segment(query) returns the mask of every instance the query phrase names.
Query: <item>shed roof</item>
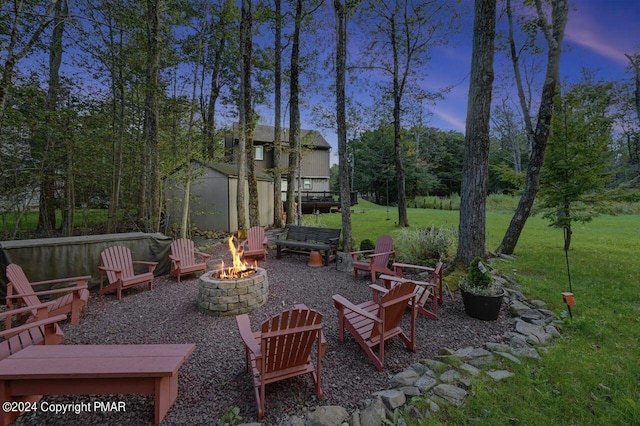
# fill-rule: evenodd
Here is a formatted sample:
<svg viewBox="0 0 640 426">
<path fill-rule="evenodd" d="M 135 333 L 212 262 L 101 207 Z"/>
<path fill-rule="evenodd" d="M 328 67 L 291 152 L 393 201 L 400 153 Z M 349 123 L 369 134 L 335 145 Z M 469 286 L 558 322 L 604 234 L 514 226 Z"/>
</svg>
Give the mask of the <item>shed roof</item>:
<svg viewBox="0 0 640 426">
<path fill-rule="evenodd" d="M 205 162 L 198 160 L 194 160 L 192 161 L 201 165 L 201 166 L 209 168 L 227 176 L 237 178 L 238 175 L 237 170 L 237 164 L 233 163 L 225 163 Z M 269 174 L 264 172 L 256 171 L 256 179 L 260 180 L 269 181 L 273 181 L 273 177 Z"/>
<path fill-rule="evenodd" d="M 310 145 L 320 149 L 331 149 L 331 145 L 326 140 L 317 130 L 309 130 L 301 129 L 300 139 L 302 140 L 304 145 Z M 275 129 L 273 126 L 263 125 L 257 124 L 253 134 L 254 142 L 270 143 L 273 142 Z M 282 128 L 282 143 L 288 146 L 289 140 L 289 128 Z M 238 133 L 239 123 L 233 123 L 233 136 L 236 141 L 239 137 L 239 131 Z"/>
</svg>

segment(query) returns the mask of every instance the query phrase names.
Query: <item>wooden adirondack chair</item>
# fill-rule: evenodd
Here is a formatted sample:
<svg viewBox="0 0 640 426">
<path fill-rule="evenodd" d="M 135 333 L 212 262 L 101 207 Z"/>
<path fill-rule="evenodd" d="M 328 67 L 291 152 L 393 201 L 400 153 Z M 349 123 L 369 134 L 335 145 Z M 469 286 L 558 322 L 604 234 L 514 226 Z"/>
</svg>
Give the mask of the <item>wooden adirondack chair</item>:
<svg viewBox="0 0 640 426">
<path fill-rule="evenodd" d="M 242 247 L 243 251 L 243 258 L 263 258 L 266 262 L 267 250 L 267 239 L 263 228 L 259 226 L 249 228 L 247 239 L 241 241 L 239 247 Z"/>
<path fill-rule="evenodd" d="M 392 236 L 387 235 L 383 235 L 377 239 L 375 250 L 368 250 L 351 252 L 353 268 L 355 277 L 358 278 L 358 271 L 363 271 L 371 273 L 371 281 L 375 283 L 379 274 L 386 274 L 393 275 L 393 272 L 388 267 L 389 260 L 395 260 L 395 253 Z M 364 261 L 358 259 L 358 255 L 364 255 L 369 259 Z"/>
<path fill-rule="evenodd" d="M 110 246 L 101 253 L 101 265 L 99 266 L 100 280 L 100 287 L 99 294 L 101 295 L 107 292 L 116 290 L 117 300 L 121 299 L 123 289 L 129 288 L 137 285 L 148 284 L 150 290 L 152 289 L 153 281 L 153 272 L 158 262 L 140 261 L 133 261 L 130 249 L 122 246 Z M 148 266 L 148 272 L 135 275 L 133 264 L 143 264 Z M 103 283 L 105 272 L 108 280 L 108 285 L 103 287 Z"/>
<path fill-rule="evenodd" d="M 321 326 L 322 314 L 301 305 L 296 305 L 292 310 L 286 311 L 269 319 L 262 324 L 261 331 L 252 332 L 248 315 L 244 314 L 236 317 L 239 330 L 245 345 L 247 368 L 251 368 L 253 379 L 259 420 L 263 418 L 265 411 L 265 386 L 270 383 L 305 374 L 310 374 L 315 384 L 315 391 L 319 399 L 322 399 L 321 378 L 321 361 L 326 350 L 326 343 Z M 314 342 L 318 345 L 315 366 L 310 355 Z"/>
<path fill-rule="evenodd" d="M 427 272 L 431 274 L 428 282 L 434 285 L 438 303 L 442 305 L 444 300 L 443 295 L 443 269 L 444 265 L 442 260 L 439 260 L 434 268 L 424 266 L 399 263 L 393 263 L 392 267 L 394 268 L 394 275 L 402 278 L 404 269 L 412 269 L 421 272 Z"/>
<path fill-rule="evenodd" d="M 374 364 L 378 370 L 382 370 L 384 366 L 384 352 L 385 341 L 395 336 L 399 336 L 410 351 L 416 351 L 415 333 L 415 325 L 417 313 L 417 306 L 415 302 L 409 305 L 414 300 L 415 283 L 407 281 L 399 284 L 388 290 L 374 284 L 370 285 L 374 293 L 373 300 L 356 305 L 339 295 L 333 295 L 334 304 L 338 311 L 339 340 L 344 341 L 344 328 L 350 332 Z M 408 336 L 399 325 L 405 311 L 411 305 L 411 330 Z M 372 349 L 378 345 L 378 354 Z"/>
<path fill-rule="evenodd" d="M 206 264 L 211 255 L 201 252 L 195 250 L 193 240 L 183 238 L 174 240 L 170 246 L 171 253 L 169 257 L 171 261 L 170 272 L 170 276 L 177 276 L 179 282 L 180 282 L 181 276 L 194 273 L 202 272 L 202 273 L 206 272 Z M 197 262 L 197 258 L 198 257 L 201 262 Z"/>
<path fill-rule="evenodd" d="M 80 319 L 80 314 L 87 302 L 90 294 L 88 289 L 87 282 L 90 276 L 84 276 L 49 280 L 30 283 L 21 267 L 15 264 L 8 264 L 6 271 L 6 275 L 8 280 L 6 301 L 7 309 L 12 309 L 14 305 L 19 308 L 23 305 L 30 307 L 41 304 L 43 302 L 39 297 L 51 295 L 63 295 L 53 300 L 51 305 L 49 305 L 49 315 L 52 316 L 60 314 L 71 314 L 71 325 L 79 325 Z M 65 283 L 71 282 L 76 282 L 75 286 L 49 290 L 35 291 L 34 287 L 42 285 L 47 285 Z M 33 321 L 35 317 L 33 314 L 27 317 L 27 321 Z"/>
<path fill-rule="evenodd" d="M 0 342 L 0 360 L 4 359 L 24 348 L 32 345 L 43 344 L 59 344 L 64 340 L 64 336 L 57 322 L 65 320 L 68 317 L 64 314 L 50 316 L 50 312 L 53 302 L 48 302 L 43 304 L 37 304 L 32 306 L 0 312 L 0 318 L 4 318 L 5 324 L 5 330 L 0 331 L 0 338 L 5 339 Z M 23 314 L 33 314 L 35 319 L 31 322 L 12 328 L 12 316 L 20 317 Z"/>
</svg>

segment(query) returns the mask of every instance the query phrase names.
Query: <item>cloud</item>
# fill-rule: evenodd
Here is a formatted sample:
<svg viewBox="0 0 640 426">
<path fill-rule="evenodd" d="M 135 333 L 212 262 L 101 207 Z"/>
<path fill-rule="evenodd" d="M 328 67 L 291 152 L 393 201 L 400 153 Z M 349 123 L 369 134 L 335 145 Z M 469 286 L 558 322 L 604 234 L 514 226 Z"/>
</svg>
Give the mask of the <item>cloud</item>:
<svg viewBox="0 0 640 426">
<path fill-rule="evenodd" d="M 631 33 L 625 32 L 614 32 L 608 26 L 609 20 L 618 20 L 617 25 L 624 27 L 629 23 L 628 19 L 620 15 L 617 10 L 611 11 L 608 21 L 605 22 L 594 18 L 597 14 L 585 7 L 584 9 L 575 14 L 570 15 L 565 34 L 567 39 L 573 43 L 583 47 L 603 57 L 625 66 L 629 63 L 624 55 L 632 50 L 632 46 L 629 45 L 630 41 L 637 39 Z M 608 25 L 603 27 L 603 23 Z M 631 25 L 629 29 L 634 28 Z"/>
<path fill-rule="evenodd" d="M 454 130 L 465 132 L 465 118 L 457 116 L 460 114 L 454 114 L 446 112 L 441 109 L 436 109 L 432 111 L 434 116 L 438 118 L 450 126 L 435 126 L 440 128 L 445 127 L 450 127 Z"/>
</svg>

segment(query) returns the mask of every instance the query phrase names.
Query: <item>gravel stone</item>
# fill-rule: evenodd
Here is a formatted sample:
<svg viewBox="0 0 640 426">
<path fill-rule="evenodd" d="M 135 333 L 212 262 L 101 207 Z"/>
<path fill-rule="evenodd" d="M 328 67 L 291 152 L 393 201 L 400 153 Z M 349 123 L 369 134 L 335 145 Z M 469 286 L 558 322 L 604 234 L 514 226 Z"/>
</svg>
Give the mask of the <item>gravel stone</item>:
<svg viewBox="0 0 640 426">
<path fill-rule="evenodd" d="M 317 400 L 310 377 L 299 377 L 268 385 L 266 396 L 266 414 L 261 423 L 266 426 L 284 424 L 290 416 L 303 416 L 318 405 L 339 405 L 352 412 L 373 392 L 387 389 L 390 377 L 418 361 L 435 357 L 441 348 L 459 349 L 469 347 L 480 347 L 487 342 L 500 342 L 504 333 L 515 330 L 505 304 L 498 320 L 489 322 L 476 320 L 465 315 L 460 294 L 446 295 L 444 303 L 438 310 L 438 320 L 434 321 L 419 315 L 416 324 L 417 352 L 408 351 L 398 337 L 386 342 L 384 371 L 377 370 L 350 334 L 345 331 L 345 342 L 339 342 L 336 310 L 330 295 L 340 294 L 356 304 L 372 299 L 368 276 L 355 278 L 349 273 L 338 271 L 333 263 L 328 267 L 311 268 L 307 266 L 308 255 L 287 254 L 281 259 L 275 259 L 275 250 L 271 250 L 266 262 L 258 263 L 267 270 L 270 294 L 266 304 L 249 313 L 253 329 L 258 330 L 262 322 L 297 303 L 303 303 L 323 314 L 323 329 L 328 345 L 322 368 L 323 400 Z M 94 289 L 82 315 L 80 326 L 74 327 L 67 322 L 62 325 L 66 338 L 64 344 L 121 344 L 196 343 L 196 349 L 180 369 L 178 397 L 163 421 L 163 425 L 215 425 L 234 406 L 239 407 L 242 422 L 250 423 L 258 421 L 251 377 L 246 371 L 244 348 L 234 316 L 213 317 L 199 313 L 197 305 L 199 276 L 185 276 L 180 283 L 168 276 L 155 277 L 153 291 L 141 286 L 124 291 L 122 300 L 117 302 L 114 293 L 98 297 Z M 126 402 L 126 413 L 90 411 L 61 414 L 40 411 L 19 417 L 14 425 L 153 425 L 154 405 L 151 395 L 128 395 L 101 395 L 45 396 L 41 402 L 66 404 L 70 403 L 122 401 Z M 226 264 L 231 260 L 225 244 L 217 244 L 208 250 L 214 259 L 223 259 Z M 405 315 L 403 324 L 409 331 L 409 315 Z"/>
</svg>

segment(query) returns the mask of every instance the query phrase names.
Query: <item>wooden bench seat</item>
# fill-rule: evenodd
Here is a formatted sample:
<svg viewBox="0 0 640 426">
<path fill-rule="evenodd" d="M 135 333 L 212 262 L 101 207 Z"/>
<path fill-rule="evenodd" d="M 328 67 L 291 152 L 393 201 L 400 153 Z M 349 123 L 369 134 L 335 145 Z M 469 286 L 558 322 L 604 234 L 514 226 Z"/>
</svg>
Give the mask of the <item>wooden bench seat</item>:
<svg viewBox="0 0 640 426">
<path fill-rule="evenodd" d="M 153 344 L 149 345 L 79 345 L 31 346 L 16 353 L 0 362 L 0 397 L 1 401 L 37 400 L 43 395 L 147 394 L 155 395 L 155 409 L 154 418 L 156 425 L 161 422 L 176 399 L 178 391 L 178 370 L 195 348 L 195 344 Z M 8 424 L 17 413 L 2 413 L 0 425 Z"/>
<path fill-rule="evenodd" d="M 315 250 L 316 251 L 324 252 L 324 265 L 328 266 L 331 259 L 337 257 L 337 250 L 341 229 L 331 228 L 325 228 L 291 225 L 287 225 L 285 232 L 276 242 L 276 257 L 281 259 L 281 254 L 286 251 L 304 253 L 308 253 Z"/>
</svg>

